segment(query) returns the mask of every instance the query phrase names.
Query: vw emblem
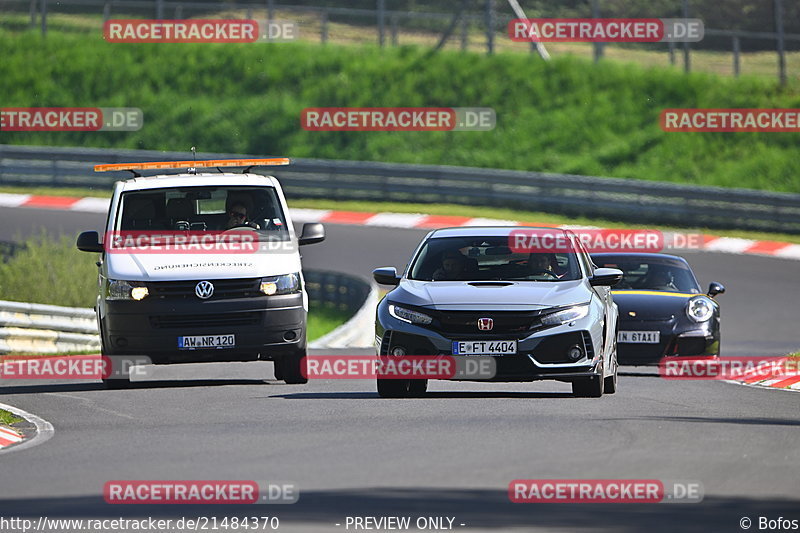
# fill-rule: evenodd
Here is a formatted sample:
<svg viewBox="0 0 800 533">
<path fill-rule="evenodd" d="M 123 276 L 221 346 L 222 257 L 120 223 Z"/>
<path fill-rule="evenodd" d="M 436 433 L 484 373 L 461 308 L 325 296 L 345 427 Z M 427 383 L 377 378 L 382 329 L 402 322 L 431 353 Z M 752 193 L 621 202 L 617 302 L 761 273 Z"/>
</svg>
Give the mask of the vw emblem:
<svg viewBox="0 0 800 533">
<path fill-rule="evenodd" d="M 212 283 L 208 281 L 202 281 L 196 284 L 195 293 L 199 299 L 208 299 L 213 295 L 214 291 L 214 287 Z"/>
<path fill-rule="evenodd" d="M 477 324 L 479 330 L 484 331 L 488 331 L 493 329 L 493 318 L 479 318 Z"/>
</svg>

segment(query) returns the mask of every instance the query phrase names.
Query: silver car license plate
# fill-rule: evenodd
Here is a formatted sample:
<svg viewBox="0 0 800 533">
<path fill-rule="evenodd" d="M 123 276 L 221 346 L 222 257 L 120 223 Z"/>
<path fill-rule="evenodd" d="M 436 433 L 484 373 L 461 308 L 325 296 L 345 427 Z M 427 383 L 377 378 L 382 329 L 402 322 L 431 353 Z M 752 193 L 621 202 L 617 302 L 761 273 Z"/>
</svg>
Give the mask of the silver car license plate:
<svg viewBox="0 0 800 533">
<path fill-rule="evenodd" d="M 453 355 L 513 355 L 517 353 L 517 340 L 483 340 L 481 341 L 453 341 L 452 348 Z"/>
<path fill-rule="evenodd" d="M 660 341 L 660 331 L 618 331 L 618 343 L 637 343 L 658 344 Z"/>
<path fill-rule="evenodd" d="M 177 340 L 179 349 L 185 350 L 206 349 L 218 349 L 231 348 L 235 347 L 235 334 L 225 334 L 222 335 L 188 336 L 180 336 Z"/>
</svg>

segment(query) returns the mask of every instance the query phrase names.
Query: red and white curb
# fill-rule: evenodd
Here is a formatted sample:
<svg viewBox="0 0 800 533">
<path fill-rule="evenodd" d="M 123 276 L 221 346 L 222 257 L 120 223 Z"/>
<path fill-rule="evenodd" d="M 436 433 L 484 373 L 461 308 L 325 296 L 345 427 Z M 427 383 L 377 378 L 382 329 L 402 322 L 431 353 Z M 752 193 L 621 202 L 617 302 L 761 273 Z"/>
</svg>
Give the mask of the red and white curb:
<svg viewBox="0 0 800 533">
<path fill-rule="evenodd" d="M 5 426 L 0 426 L 0 455 L 20 451 L 43 443 L 52 438 L 55 432 L 53 425 L 49 422 L 38 416 L 13 406 L 0 403 L 0 409 L 10 412 L 18 417 L 22 418 L 35 426 L 35 433 L 32 435 L 24 436 L 12 429 Z"/>
<path fill-rule="evenodd" d="M 772 378 L 765 378 L 763 374 L 754 374 L 750 376 L 744 376 L 735 380 L 730 380 L 730 382 L 746 386 L 770 388 L 800 392 L 800 375 L 788 376 L 783 376 Z"/>
<path fill-rule="evenodd" d="M 317 222 L 391 228 L 414 229 L 433 229 L 447 227 L 478 226 L 502 226 L 531 225 L 531 223 L 500 219 L 385 212 L 380 213 L 296 208 L 290 210 L 292 218 L 295 222 Z M 800 244 L 775 241 L 767 241 L 703 235 L 704 244 L 703 251 L 766 256 L 789 259 L 800 260 Z M 23 207 L 97 213 L 107 213 L 110 199 L 89 197 L 82 198 L 0 193 L 0 207 Z M 589 228 L 585 226 L 564 225 L 555 227 L 568 229 Z M 553 226 L 545 224 L 541 226 Z"/>
<path fill-rule="evenodd" d="M 6 426 L 0 426 L 0 449 L 22 442 L 24 440 L 24 436 L 11 428 Z"/>
</svg>

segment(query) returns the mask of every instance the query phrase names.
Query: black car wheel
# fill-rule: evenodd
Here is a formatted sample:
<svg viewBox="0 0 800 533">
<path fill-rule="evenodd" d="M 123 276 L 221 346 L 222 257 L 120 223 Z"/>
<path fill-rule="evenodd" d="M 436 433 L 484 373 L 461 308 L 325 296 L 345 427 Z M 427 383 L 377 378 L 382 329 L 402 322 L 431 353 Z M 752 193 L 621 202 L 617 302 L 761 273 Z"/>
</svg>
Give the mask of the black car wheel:
<svg viewBox="0 0 800 533">
<path fill-rule="evenodd" d="M 588 397 L 597 398 L 602 396 L 604 392 L 605 379 L 603 377 L 603 371 L 602 366 L 598 370 L 598 375 L 586 378 L 579 378 L 572 382 L 572 387 L 573 395 L 577 397 Z"/>
<path fill-rule="evenodd" d="M 288 384 L 305 384 L 308 382 L 307 373 L 307 346 L 304 338 L 301 344 L 297 349 L 283 357 L 280 361 L 276 361 L 275 368 L 276 378 L 281 379 Z"/>
<path fill-rule="evenodd" d="M 415 379 L 413 380 L 409 380 L 409 394 L 412 396 L 420 396 L 424 395 L 427 391 L 428 381 L 427 379 Z"/>
<path fill-rule="evenodd" d="M 401 379 L 377 379 L 377 390 L 380 397 L 385 398 L 403 398 L 409 396 L 410 382 L 413 380 Z"/>
</svg>

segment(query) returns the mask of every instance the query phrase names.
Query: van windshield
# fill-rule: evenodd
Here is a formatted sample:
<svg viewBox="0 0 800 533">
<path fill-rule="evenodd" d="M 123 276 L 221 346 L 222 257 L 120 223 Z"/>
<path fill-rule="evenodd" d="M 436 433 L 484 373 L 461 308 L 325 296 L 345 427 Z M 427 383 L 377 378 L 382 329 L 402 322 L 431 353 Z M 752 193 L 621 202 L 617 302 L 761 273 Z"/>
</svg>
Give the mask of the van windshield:
<svg viewBox="0 0 800 533">
<path fill-rule="evenodd" d="M 211 187 L 185 187 L 125 192 L 121 198 L 121 206 L 116 226 L 119 231 L 152 232 L 196 231 L 201 232 L 217 232 L 231 230 L 253 230 L 263 238 L 286 240 L 290 237 L 285 216 L 275 189 L 271 187 L 215 186 Z"/>
</svg>

